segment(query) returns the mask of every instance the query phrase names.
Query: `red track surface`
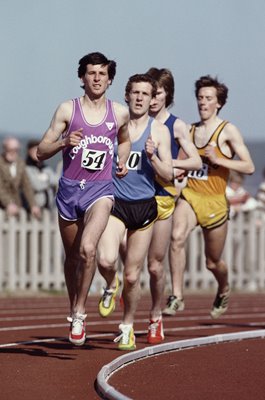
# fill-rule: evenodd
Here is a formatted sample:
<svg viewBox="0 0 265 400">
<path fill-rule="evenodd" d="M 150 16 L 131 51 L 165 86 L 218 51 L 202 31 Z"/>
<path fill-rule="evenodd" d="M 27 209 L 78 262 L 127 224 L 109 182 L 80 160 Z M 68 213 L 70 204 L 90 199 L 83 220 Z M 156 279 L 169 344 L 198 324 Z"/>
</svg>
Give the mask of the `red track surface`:
<svg viewBox="0 0 265 400">
<path fill-rule="evenodd" d="M 44 297 L 0 298 L 0 357 L 1 363 L 0 398 L 4 400 L 30 400 L 34 398 L 41 400 L 71 400 L 100 399 L 94 387 L 97 375 L 103 365 L 124 354 L 118 351 L 112 340 L 117 332 L 122 313 L 119 307 L 110 319 L 103 320 L 97 315 L 97 297 L 89 297 L 87 306 L 88 316 L 87 332 L 88 338 L 86 345 L 80 348 L 71 346 L 67 341 L 68 325 L 66 318 L 68 311 L 68 302 L 65 297 L 53 296 Z M 232 343 L 225 343 L 178 351 L 149 358 L 127 366 L 113 375 L 109 383 L 121 392 L 134 399 L 180 399 L 249 400 L 265 400 L 265 386 L 264 374 L 265 366 L 265 341 L 260 338 Z M 166 341 L 173 341 L 225 333 L 265 329 L 265 293 L 255 294 L 232 294 L 228 312 L 218 320 L 210 320 L 209 313 L 214 295 L 186 295 L 186 309 L 175 317 L 164 318 Z M 138 349 L 146 347 L 146 336 L 150 296 L 143 296 L 139 305 L 135 325 Z"/>
</svg>

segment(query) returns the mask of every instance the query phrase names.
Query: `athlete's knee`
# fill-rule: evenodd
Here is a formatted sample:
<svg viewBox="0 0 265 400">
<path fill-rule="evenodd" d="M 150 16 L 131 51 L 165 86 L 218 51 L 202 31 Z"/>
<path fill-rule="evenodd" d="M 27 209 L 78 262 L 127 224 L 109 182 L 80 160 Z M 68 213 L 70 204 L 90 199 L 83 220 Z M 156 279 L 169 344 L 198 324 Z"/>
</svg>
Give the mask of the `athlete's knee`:
<svg viewBox="0 0 265 400">
<path fill-rule="evenodd" d="M 124 282 L 126 286 L 134 286 L 138 284 L 140 280 L 140 273 L 137 272 L 139 271 L 132 271 L 126 272 L 125 270 L 124 275 Z"/>
<path fill-rule="evenodd" d="M 117 261 L 115 257 L 110 255 L 107 256 L 102 254 L 99 254 L 97 257 L 97 264 L 100 271 L 112 271 L 115 267 L 116 261 Z"/>
<path fill-rule="evenodd" d="M 175 250 L 184 248 L 185 247 L 186 239 L 186 235 L 183 234 L 183 232 L 177 229 L 173 229 L 175 230 L 172 230 L 170 246 L 171 246 L 171 249 Z"/>
<path fill-rule="evenodd" d="M 153 277 L 157 279 L 161 278 L 163 276 L 164 270 L 163 259 L 159 260 L 152 259 L 154 260 L 148 260 L 148 268 L 149 274 Z"/>
<path fill-rule="evenodd" d="M 216 263 L 211 260 L 206 260 L 206 268 L 210 271 L 212 271 L 216 269 Z"/>
<path fill-rule="evenodd" d="M 224 261 L 222 259 L 206 258 L 206 268 L 211 271 L 218 270 L 226 270 L 226 265 Z"/>
<path fill-rule="evenodd" d="M 83 260 L 87 263 L 93 262 L 95 260 L 96 254 L 96 248 L 94 244 L 88 241 L 81 243 L 80 248 L 80 255 Z"/>
</svg>

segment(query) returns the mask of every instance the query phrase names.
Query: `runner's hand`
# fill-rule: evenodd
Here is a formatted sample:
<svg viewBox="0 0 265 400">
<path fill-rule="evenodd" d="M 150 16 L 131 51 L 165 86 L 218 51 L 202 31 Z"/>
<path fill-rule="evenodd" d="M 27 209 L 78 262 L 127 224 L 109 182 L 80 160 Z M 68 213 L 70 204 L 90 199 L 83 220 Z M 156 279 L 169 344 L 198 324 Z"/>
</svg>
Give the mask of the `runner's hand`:
<svg viewBox="0 0 265 400">
<path fill-rule="evenodd" d="M 215 142 L 210 143 L 206 148 L 205 151 L 205 155 L 211 162 L 211 163 L 215 164 L 218 157 L 217 156 L 215 149 L 216 145 L 212 144 Z"/>
<path fill-rule="evenodd" d="M 150 159 L 154 158 L 153 157 L 156 153 L 156 148 L 155 143 L 152 139 L 151 134 L 146 141 L 145 146 L 145 150 L 148 158 Z"/>
<path fill-rule="evenodd" d="M 65 146 L 70 147 L 74 147 L 78 145 L 83 136 L 82 132 L 83 130 L 83 128 L 81 128 L 77 130 L 70 133 L 64 140 L 64 142 Z"/>
<path fill-rule="evenodd" d="M 126 166 L 124 163 L 118 162 L 116 168 L 116 175 L 118 178 L 122 178 L 127 175 L 128 171 L 127 167 Z"/>
</svg>

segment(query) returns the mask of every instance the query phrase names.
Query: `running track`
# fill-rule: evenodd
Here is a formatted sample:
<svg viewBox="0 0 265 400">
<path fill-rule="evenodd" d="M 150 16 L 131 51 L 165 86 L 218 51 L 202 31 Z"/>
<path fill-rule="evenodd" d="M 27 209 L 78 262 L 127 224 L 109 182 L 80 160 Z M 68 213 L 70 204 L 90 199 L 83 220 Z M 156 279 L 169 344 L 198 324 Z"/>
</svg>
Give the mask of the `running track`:
<svg viewBox="0 0 265 400">
<path fill-rule="evenodd" d="M 33 297 L 0 297 L 0 304 L 0 396 L 1 400 L 29 400 L 33 399 L 46 400 L 92 400 L 100 398 L 95 388 L 96 378 L 102 367 L 125 353 L 118 351 L 113 341 L 122 313 L 119 306 L 110 319 L 104 320 L 99 317 L 97 311 L 98 297 L 89 296 L 87 309 L 88 313 L 87 340 L 86 345 L 80 348 L 71 346 L 67 340 L 69 323 L 65 320 L 68 313 L 68 302 L 65 296 L 46 296 Z M 265 400 L 265 339 L 252 339 L 204 346 L 158 355 L 130 364 L 111 376 L 109 383 L 128 397 L 141 400 L 187 399 L 218 400 Z M 265 330 L 265 293 L 253 294 L 242 294 L 232 293 L 228 312 L 218 320 L 212 320 L 208 315 L 215 294 L 187 295 L 185 299 L 186 309 L 175 317 L 164 318 L 165 343 L 235 332 Z M 147 347 L 146 336 L 150 296 L 143 296 L 139 305 L 135 325 L 137 341 L 137 350 Z"/>
</svg>

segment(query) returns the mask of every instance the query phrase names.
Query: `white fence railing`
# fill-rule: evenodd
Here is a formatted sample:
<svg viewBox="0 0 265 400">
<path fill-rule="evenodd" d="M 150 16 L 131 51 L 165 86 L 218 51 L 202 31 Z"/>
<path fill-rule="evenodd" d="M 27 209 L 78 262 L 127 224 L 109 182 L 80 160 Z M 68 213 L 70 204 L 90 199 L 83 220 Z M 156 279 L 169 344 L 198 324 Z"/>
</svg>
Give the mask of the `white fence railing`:
<svg viewBox="0 0 265 400">
<path fill-rule="evenodd" d="M 12 292 L 20 290 L 65 290 L 63 267 L 64 254 L 58 227 L 56 210 L 50 212 L 45 210 L 41 221 L 32 218 L 22 211 L 19 217 L 8 218 L 3 210 L 0 210 L 0 290 Z M 224 257 L 228 264 L 230 273 L 230 283 L 232 288 L 238 290 L 256 290 L 265 289 L 265 213 L 255 210 L 248 213 L 240 213 L 229 222 L 229 229 L 224 253 Z M 187 244 L 187 265 L 185 273 L 185 287 L 192 290 L 211 289 L 215 284 L 212 274 L 205 268 L 204 247 L 200 228 L 196 228 L 191 234 Z M 99 293 L 104 282 L 100 275 L 96 273 L 91 289 L 91 293 Z M 149 276 L 145 265 L 141 278 L 143 289 L 149 289 Z M 167 290 L 170 290 L 170 272 L 167 272 Z M 168 264 L 166 259 L 165 266 L 168 271 Z"/>
</svg>

